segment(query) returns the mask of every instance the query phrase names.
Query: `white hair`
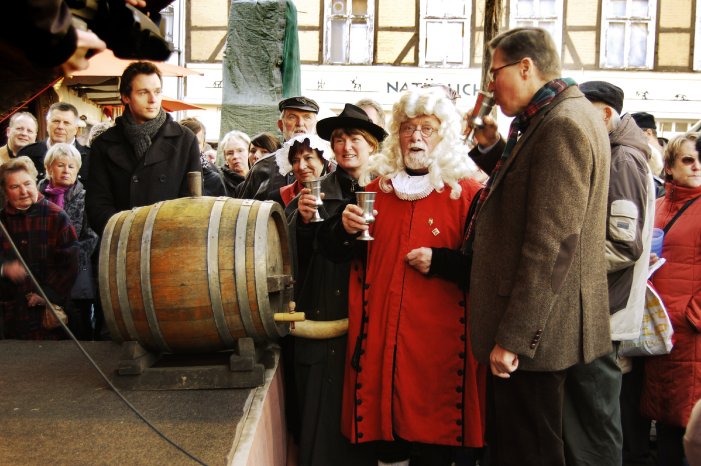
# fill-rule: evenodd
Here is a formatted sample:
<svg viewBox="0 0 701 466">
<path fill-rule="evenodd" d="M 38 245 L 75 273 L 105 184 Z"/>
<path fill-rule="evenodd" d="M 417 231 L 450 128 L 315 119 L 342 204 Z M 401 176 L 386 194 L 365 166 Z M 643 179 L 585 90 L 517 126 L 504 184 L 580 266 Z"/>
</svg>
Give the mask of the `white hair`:
<svg viewBox="0 0 701 466">
<path fill-rule="evenodd" d="M 437 134 L 442 138 L 429 155 L 428 175 L 431 184 L 439 193 L 447 184 L 451 189 L 451 198 L 458 199 L 461 195 L 460 181 L 466 178 L 477 178 L 479 170 L 468 154 L 468 148 L 462 139 L 462 116 L 453 103 L 445 94 L 443 90 L 434 88 L 408 90 L 393 107 L 393 115 L 388 138 L 384 141 L 382 151 L 372 157 L 362 173 L 359 181 L 360 185 L 367 185 L 375 175 L 382 177 L 380 184 L 384 190 L 392 190 L 388 181 L 406 169 L 400 147 L 399 138 L 400 125 L 407 120 L 422 115 L 433 115 L 441 121 Z"/>
<path fill-rule="evenodd" d="M 50 169 L 53 163 L 60 159 L 66 159 L 73 160 L 76 165 L 78 170 L 82 167 L 82 160 L 81 155 L 77 148 L 73 144 L 65 143 L 56 143 L 49 148 L 44 159 L 44 164 L 46 171 L 46 176 L 49 177 Z"/>
</svg>

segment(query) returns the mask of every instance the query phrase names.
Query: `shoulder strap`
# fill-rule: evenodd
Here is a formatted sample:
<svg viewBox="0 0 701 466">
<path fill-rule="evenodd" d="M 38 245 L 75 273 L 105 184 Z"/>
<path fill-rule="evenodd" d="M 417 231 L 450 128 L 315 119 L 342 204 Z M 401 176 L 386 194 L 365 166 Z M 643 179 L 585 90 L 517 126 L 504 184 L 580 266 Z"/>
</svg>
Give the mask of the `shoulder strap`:
<svg viewBox="0 0 701 466">
<path fill-rule="evenodd" d="M 687 208 L 691 206 L 695 201 L 701 197 L 701 196 L 698 196 L 692 199 L 691 199 L 685 203 L 671 220 L 664 228 L 663 230 L 665 234 L 665 236 L 676 221 Z"/>
</svg>

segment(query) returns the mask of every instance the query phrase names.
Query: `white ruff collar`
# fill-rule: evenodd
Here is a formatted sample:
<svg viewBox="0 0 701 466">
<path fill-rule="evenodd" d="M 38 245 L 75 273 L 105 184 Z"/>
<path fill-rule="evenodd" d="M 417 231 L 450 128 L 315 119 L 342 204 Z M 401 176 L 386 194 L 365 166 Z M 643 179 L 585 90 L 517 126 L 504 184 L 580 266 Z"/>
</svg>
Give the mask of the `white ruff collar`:
<svg viewBox="0 0 701 466">
<path fill-rule="evenodd" d="M 431 194 L 434 190 L 434 187 L 430 184 L 428 174 L 419 176 L 409 176 L 406 172 L 402 171 L 392 178 L 392 185 L 397 196 L 399 198 L 403 200 L 413 201 L 425 198 Z"/>
</svg>

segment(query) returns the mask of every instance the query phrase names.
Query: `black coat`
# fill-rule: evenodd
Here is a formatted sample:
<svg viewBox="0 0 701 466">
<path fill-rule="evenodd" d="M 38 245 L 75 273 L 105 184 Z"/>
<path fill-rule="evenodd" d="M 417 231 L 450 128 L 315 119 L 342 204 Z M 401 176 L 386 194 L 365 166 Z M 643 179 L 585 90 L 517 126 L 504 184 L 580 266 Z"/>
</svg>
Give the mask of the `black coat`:
<svg viewBox="0 0 701 466">
<path fill-rule="evenodd" d="M 37 181 L 38 182 L 45 178 L 46 171 L 44 165 L 44 161 L 46 154 L 48 151 L 47 141 L 44 140 L 25 146 L 18 152 L 17 156 L 28 156 L 34 163 L 38 172 Z M 82 145 L 75 139 L 74 145 L 78 150 L 81 155 L 81 160 L 82 164 L 77 178 L 85 185 L 89 171 L 90 156 L 90 148 Z"/>
<path fill-rule="evenodd" d="M 93 141 L 86 203 L 88 219 L 95 231 L 101 234 L 110 217 L 117 212 L 166 200 L 189 196 L 187 172 L 201 171 L 200 152 L 198 142 L 192 132 L 173 121 L 169 115 L 167 119 L 154 137 L 151 145 L 144 156 L 140 159 L 135 155 L 132 145 L 125 138 L 120 117 L 115 125 Z"/>
<path fill-rule="evenodd" d="M 376 460 L 367 445 L 353 445 L 341 434 L 340 423 L 347 336 L 343 336 L 331 339 L 315 340 L 294 337 L 294 371 L 300 416 L 299 461 L 300 466 L 343 465 L 376 465 Z M 316 242 L 316 233 L 319 223 L 302 224 L 296 209 L 298 198 L 294 198 L 287 207 L 290 229 L 290 241 L 295 252 L 297 309 L 305 312 L 309 319 L 319 321 L 336 320 L 348 317 L 348 285 L 351 263 L 333 263 L 322 254 Z M 324 206 L 319 208 L 320 217 L 326 219 L 343 210 L 348 202 L 355 202 L 354 189 L 357 185 L 354 180 L 339 168 L 321 181 L 321 191 L 325 194 Z"/>
<path fill-rule="evenodd" d="M 279 191 L 280 188 L 293 182 L 294 178 L 290 175 L 284 176 L 279 173 L 279 168 L 276 162 L 276 152 L 262 158 L 255 163 L 249 172 L 243 183 L 238 186 L 236 197 L 243 199 L 270 200 L 272 193 Z"/>
</svg>

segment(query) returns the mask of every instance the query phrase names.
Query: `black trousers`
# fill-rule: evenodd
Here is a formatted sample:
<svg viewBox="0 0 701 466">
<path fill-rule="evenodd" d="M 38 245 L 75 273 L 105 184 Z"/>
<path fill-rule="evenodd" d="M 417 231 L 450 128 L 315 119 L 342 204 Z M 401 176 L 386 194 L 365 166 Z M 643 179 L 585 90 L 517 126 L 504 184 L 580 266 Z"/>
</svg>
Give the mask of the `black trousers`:
<svg viewBox="0 0 701 466">
<path fill-rule="evenodd" d="M 502 379 L 489 374 L 487 382 L 487 439 L 491 456 L 491 466 L 565 466 L 564 446 L 562 431 L 562 420 L 566 371 L 548 372 L 532 372 L 517 370 L 507 379 Z"/>
</svg>

